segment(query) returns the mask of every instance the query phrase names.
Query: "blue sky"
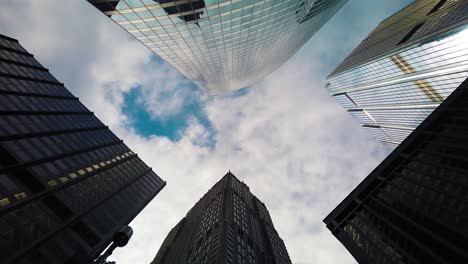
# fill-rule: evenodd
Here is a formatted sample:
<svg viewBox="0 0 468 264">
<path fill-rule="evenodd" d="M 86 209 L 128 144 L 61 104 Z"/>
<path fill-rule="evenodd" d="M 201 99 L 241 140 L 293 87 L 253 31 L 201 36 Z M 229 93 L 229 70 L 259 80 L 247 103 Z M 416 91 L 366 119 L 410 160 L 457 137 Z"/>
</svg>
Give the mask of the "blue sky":
<svg viewBox="0 0 468 264">
<path fill-rule="evenodd" d="M 184 98 L 183 103 L 180 107 L 177 112 L 168 114 L 154 115 L 147 110 L 148 106 L 145 100 L 145 94 L 141 85 L 132 86 L 131 89 L 123 94 L 122 114 L 128 118 L 127 126 L 135 129 L 136 133 L 144 137 L 149 137 L 153 136 L 166 137 L 172 141 L 177 141 L 181 139 L 186 128 L 187 129 L 191 120 L 194 119 L 209 132 L 209 139 L 202 145 L 213 148 L 216 143 L 215 136 L 216 132 L 211 123 L 204 110 L 205 103 L 210 100 L 210 97 L 198 96 L 206 92 L 203 89 L 197 86 L 180 73 L 179 76 L 181 85 L 174 87 L 175 90 L 182 90 L 191 95 Z M 249 91 L 250 87 L 246 87 L 217 97 L 234 98 L 245 95 Z M 174 90 L 169 90 L 161 94 L 158 99 L 161 101 L 168 99 L 174 94 Z M 151 63 L 158 65 L 166 63 L 155 54 L 151 54 Z"/>
<path fill-rule="evenodd" d="M 184 104 L 178 112 L 169 117 L 163 116 L 153 117 L 150 112 L 147 111 L 144 104 L 141 99 L 143 95 L 141 86 L 134 87 L 124 94 L 124 101 L 122 107 L 122 113 L 129 118 L 129 122 L 127 125 L 135 128 L 138 134 L 145 137 L 158 136 L 163 136 L 168 138 L 172 141 L 176 141 L 180 140 L 183 132 L 188 126 L 189 120 L 192 118 L 196 118 L 198 122 L 212 133 L 215 133 L 208 118 L 203 111 L 203 103 L 195 99 L 185 101 Z M 188 87 L 184 89 L 201 89 L 192 84 Z M 210 145 L 215 144 L 213 140 Z M 212 135 L 211 140 L 215 139 Z"/>
<path fill-rule="evenodd" d="M 52 0 L 5 0 L 0 9 L 0 32 L 15 38 L 76 95 L 90 109 L 135 151 L 159 175 L 169 184 L 132 223 L 135 232 L 130 244 L 114 253 L 113 258 L 120 263 L 149 263 L 169 231 L 205 192 L 226 173 L 229 169 L 249 186 L 253 193 L 266 203 L 278 232 L 284 240 L 294 263 L 355 263 L 352 257 L 324 226 L 322 219 L 374 168 L 387 156 L 390 151 L 364 133 L 355 120 L 334 102 L 324 88 L 324 78 L 379 22 L 411 2 L 407 0 L 351 0 L 293 57 L 279 69 L 257 84 L 232 94 L 220 96 L 210 96 L 189 81 L 83 0 L 69 0 L 66 5 Z"/>
</svg>

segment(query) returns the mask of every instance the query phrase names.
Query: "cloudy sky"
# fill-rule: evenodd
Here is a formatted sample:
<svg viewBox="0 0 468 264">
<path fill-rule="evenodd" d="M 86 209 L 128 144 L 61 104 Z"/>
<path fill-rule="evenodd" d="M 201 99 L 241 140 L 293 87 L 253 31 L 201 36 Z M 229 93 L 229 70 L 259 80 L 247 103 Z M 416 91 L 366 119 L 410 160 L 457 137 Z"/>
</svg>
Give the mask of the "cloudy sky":
<svg viewBox="0 0 468 264">
<path fill-rule="evenodd" d="M 322 220 L 363 178 L 385 158 L 390 151 L 365 134 L 351 117 L 332 100 L 323 87 L 325 76 L 382 20 L 413 1 L 410 0 L 352 0 L 293 57 L 277 71 L 253 86 L 227 95 L 212 97 L 189 81 L 83 0 L 3 0 L 0 6 L 0 33 L 14 37 L 77 96 L 169 184 L 132 223 L 135 233 L 127 247 L 117 250 L 112 258 L 120 264 L 150 263 L 166 235 L 202 195 L 229 170 L 249 185 L 251 189 L 268 207 L 280 236 L 284 239 L 293 263 L 354 263 L 353 258 L 325 227 Z"/>
</svg>

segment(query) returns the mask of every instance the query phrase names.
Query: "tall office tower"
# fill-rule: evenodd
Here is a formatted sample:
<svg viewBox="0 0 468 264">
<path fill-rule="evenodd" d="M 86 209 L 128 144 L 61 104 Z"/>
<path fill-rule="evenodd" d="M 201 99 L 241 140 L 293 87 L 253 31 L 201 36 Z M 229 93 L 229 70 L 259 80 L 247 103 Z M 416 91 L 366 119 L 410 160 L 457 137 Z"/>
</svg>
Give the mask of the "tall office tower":
<svg viewBox="0 0 468 264">
<path fill-rule="evenodd" d="M 347 0 L 194 0 L 187 1 L 167 0 L 87 0 L 92 4 L 165 60 L 200 87 L 204 87 L 213 95 L 245 87 L 269 74 L 281 66 L 345 4 Z"/>
<path fill-rule="evenodd" d="M 90 263 L 111 241 L 114 233 L 130 222 L 166 184 L 75 97 L 23 48 L 15 40 L 0 34 L 0 263 L 13 263 L 17 264 Z"/>
<path fill-rule="evenodd" d="M 408 137 L 324 220 L 330 230 L 351 253 L 359 263 L 468 263 L 468 161 L 468 78 Z"/>
<path fill-rule="evenodd" d="M 204 195 L 187 214 L 169 233 L 151 264 L 192 264 L 199 263 L 222 264 L 287 264 L 291 262 L 284 243 L 276 231 L 267 209 L 263 203 L 251 193 L 248 186 L 238 180 L 230 171 Z"/>
<path fill-rule="evenodd" d="M 387 145 L 396 146 L 412 132 L 468 75 L 468 1 L 434 0 L 418 0 L 379 24 L 367 37 L 327 78 L 327 88 L 338 102 L 357 119 L 368 132 Z"/>
</svg>

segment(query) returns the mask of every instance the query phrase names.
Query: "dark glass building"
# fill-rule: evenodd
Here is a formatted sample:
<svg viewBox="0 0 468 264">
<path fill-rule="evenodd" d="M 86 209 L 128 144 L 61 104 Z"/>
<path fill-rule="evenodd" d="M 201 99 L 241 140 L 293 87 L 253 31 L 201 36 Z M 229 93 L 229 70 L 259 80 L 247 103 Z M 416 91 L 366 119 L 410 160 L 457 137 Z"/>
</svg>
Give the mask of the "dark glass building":
<svg viewBox="0 0 468 264">
<path fill-rule="evenodd" d="M 468 79 L 466 79 L 416 130 L 405 140 L 335 209 L 324 220 L 328 228 L 350 252 L 359 263 L 374 263 L 378 264 L 389 263 L 468 263 L 468 104 Z"/>
<path fill-rule="evenodd" d="M 196 264 L 200 263 L 221 264 L 290 264 L 291 262 L 284 243 L 276 231 L 267 209 L 263 203 L 251 193 L 248 186 L 238 180 L 230 171 L 204 195 L 178 224 L 171 230 L 158 252 L 152 264 Z"/>
<path fill-rule="evenodd" d="M 130 222 L 166 184 L 75 97 L 15 40 L 0 34 L 0 263 L 13 263 L 18 264 L 89 263 L 110 243 L 115 232 Z"/>
<path fill-rule="evenodd" d="M 371 32 L 327 78 L 327 87 L 334 99 L 359 121 L 364 129 L 383 143 L 393 147 L 401 143 L 440 103 L 468 77 L 468 1 L 438 0 L 417 0 L 382 22 Z"/>
</svg>

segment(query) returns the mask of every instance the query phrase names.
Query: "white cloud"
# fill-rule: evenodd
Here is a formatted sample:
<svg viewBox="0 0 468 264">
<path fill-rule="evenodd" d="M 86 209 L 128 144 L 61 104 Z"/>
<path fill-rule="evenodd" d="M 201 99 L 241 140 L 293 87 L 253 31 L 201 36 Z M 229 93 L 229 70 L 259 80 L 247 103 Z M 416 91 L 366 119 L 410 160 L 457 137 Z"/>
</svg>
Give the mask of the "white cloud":
<svg viewBox="0 0 468 264">
<path fill-rule="evenodd" d="M 128 246 L 115 251 L 114 256 L 120 264 L 131 263 L 147 263 L 153 258 L 166 235 L 204 193 L 229 169 L 248 184 L 254 194 L 267 204 L 276 227 L 284 240 L 294 263 L 354 263 L 353 259 L 320 221 L 388 154 L 386 150 L 362 131 L 354 120 L 334 103 L 323 87 L 323 77 L 380 20 L 394 11 L 406 1 L 384 1 L 378 4 L 371 0 L 352 1 L 321 31 L 287 64 L 241 96 L 223 96 L 210 98 L 201 92 L 180 88 L 188 85 L 171 67 L 151 60 L 150 52 L 103 16 L 83 0 L 75 0 L 59 4 L 55 1 L 7 0 L 0 10 L 0 31 L 17 39 L 77 95 L 164 179 L 168 182 L 167 186 L 132 223 L 135 233 Z M 139 99 L 155 119 L 169 118 L 181 110 L 186 101 L 195 99 L 203 102 L 204 110 L 216 131 L 214 148 L 204 147 L 202 143 L 208 140 L 209 131 L 193 118 L 179 141 L 173 142 L 163 137 L 143 138 L 136 133 L 134 128 L 128 128 L 128 119 L 121 113 L 124 93 L 140 85 L 144 96 Z M 358 8 L 372 4 L 376 5 L 372 12 Z M 347 23 L 350 15 L 354 15 L 352 23 Z M 373 16 L 364 19 L 371 12 Z"/>
<path fill-rule="evenodd" d="M 327 230 L 321 221 L 387 153 L 378 143 L 364 134 L 353 119 L 335 104 L 322 88 L 319 77 L 309 74 L 316 71 L 310 64 L 303 64 L 295 60 L 242 97 L 217 97 L 207 102 L 206 111 L 216 130 L 216 146 L 213 150 L 193 144 L 204 132 L 202 127 L 194 121 L 179 142 L 171 142 L 163 138 L 144 139 L 122 130 L 121 134 L 134 149 L 169 182 L 166 188 L 133 223 L 136 228 L 146 226 L 153 232 L 135 233 L 135 240 L 126 249 L 116 253 L 117 258 L 124 263 L 141 260 L 149 261 L 169 230 L 218 179 L 230 169 L 250 186 L 253 193 L 266 203 L 295 263 L 354 263 L 349 254 Z M 129 254 L 131 248 L 145 251 L 135 255 Z"/>
</svg>

